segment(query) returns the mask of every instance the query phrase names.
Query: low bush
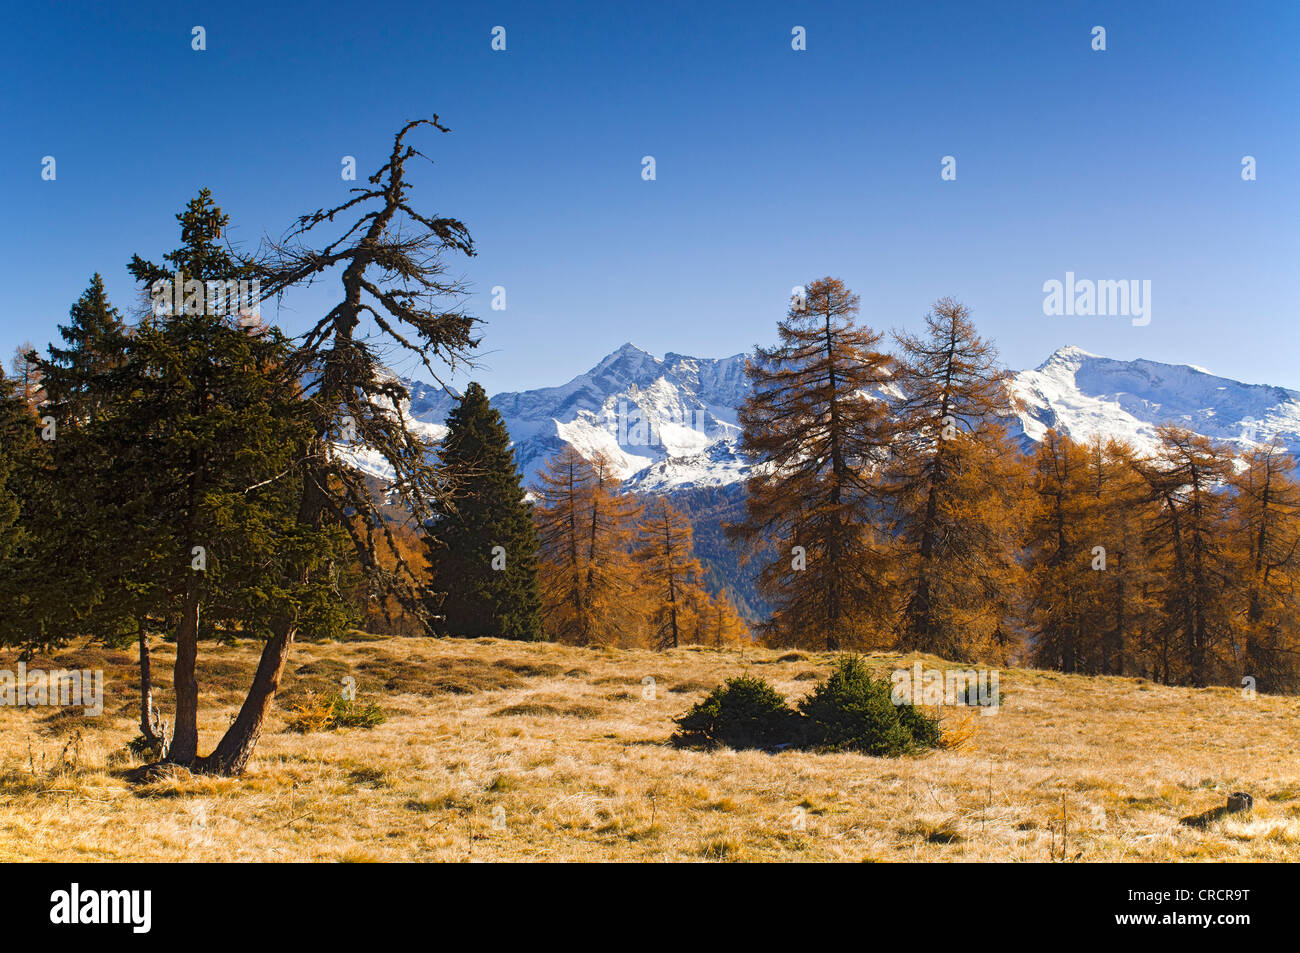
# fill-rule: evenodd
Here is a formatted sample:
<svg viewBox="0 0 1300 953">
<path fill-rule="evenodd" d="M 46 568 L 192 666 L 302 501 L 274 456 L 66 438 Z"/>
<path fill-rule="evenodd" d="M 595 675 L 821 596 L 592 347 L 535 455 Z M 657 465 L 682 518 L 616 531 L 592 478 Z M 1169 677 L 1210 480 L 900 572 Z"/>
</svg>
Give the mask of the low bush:
<svg viewBox="0 0 1300 953">
<path fill-rule="evenodd" d="M 797 733 L 797 715 L 787 704 L 785 698 L 763 679 L 749 676 L 738 676 L 717 687 L 704 699 L 675 721 L 680 730 L 672 737 L 676 744 L 726 745 L 733 748 L 764 748 L 791 743 Z"/>
<path fill-rule="evenodd" d="M 894 704 L 888 679 L 874 678 L 863 660 L 855 655 L 838 659 L 831 675 L 816 686 L 794 711 L 779 692 L 763 679 L 747 676 L 732 677 L 675 721 L 679 730 L 671 738 L 675 744 L 775 749 L 794 746 L 825 751 L 855 751 L 874 756 L 898 756 L 940 746 L 943 742 L 939 721 L 912 704 Z"/>
<path fill-rule="evenodd" d="M 883 678 L 873 678 L 865 662 L 858 656 L 847 656 L 838 660 L 830 677 L 819 684 L 798 706 L 804 718 L 804 741 L 807 746 L 829 751 L 857 751 L 865 754 L 894 756 L 936 747 L 942 738 L 938 721 L 913 705 L 905 703 L 896 705 L 892 699 L 890 682 Z"/>
</svg>

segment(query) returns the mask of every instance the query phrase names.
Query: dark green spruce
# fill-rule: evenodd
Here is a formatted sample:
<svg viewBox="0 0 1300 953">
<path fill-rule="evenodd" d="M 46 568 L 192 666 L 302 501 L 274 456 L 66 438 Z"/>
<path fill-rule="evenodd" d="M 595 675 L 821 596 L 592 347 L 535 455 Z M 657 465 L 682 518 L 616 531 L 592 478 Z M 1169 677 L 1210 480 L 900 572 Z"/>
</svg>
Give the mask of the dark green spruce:
<svg viewBox="0 0 1300 953">
<path fill-rule="evenodd" d="M 22 394 L 21 384 L 0 374 L 0 607 L 0 644 L 19 646 L 27 653 L 66 642 L 63 628 L 67 621 L 65 610 L 50 611 L 50 605 L 63 607 L 59 583 L 49 569 L 49 537 L 59 518 L 58 497 L 51 489 L 49 478 L 51 469 L 49 443 L 40 437 L 42 426 Z"/>
<path fill-rule="evenodd" d="M 298 518 L 301 507 L 301 474 L 310 464 L 312 408 L 304 398 L 290 344 L 277 329 L 246 325 L 240 318 L 196 299 L 179 310 L 164 308 L 135 330 L 121 377 L 124 400 L 105 439 L 132 475 L 151 470 L 148 486 L 130 482 L 141 494 L 134 502 L 141 546 L 136 562 L 150 568 L 160 615 L 175 620 L 175 726 L 168 760 L 209 770 L 208 759 L 199 757 L 197 660 L 200 638 L 231 638 L 235 633 L 269 640 L 276 628 L 295 623 L 318 635 L 340 634 L 348 612 L 334 592 L 343 531 L 335 524 L 303 525 Z M 247 272 L 220 242 L 228 220 L 204 189 L 179 216 L 183 245 L 164 257 L 173 271 L 202 284 L 243 277 Z M 170 271 L 136 256 L 129 270 L 148 289 Z"/>
<path fill-rule="evenodd" d="M 508 431 L 480 385 L 472 382 L 446 422 L 450 430 L 441 446 L 441 459 L 455 488 L 455 507 L 439 513 L 425 542 L 433 575 L 425 596 L 438 633 L 457 636 L 535 640 L 540 638 L 541 622 L 537 569 L 538 542 L 531 510 L 512 453 Z"/>
</svg>

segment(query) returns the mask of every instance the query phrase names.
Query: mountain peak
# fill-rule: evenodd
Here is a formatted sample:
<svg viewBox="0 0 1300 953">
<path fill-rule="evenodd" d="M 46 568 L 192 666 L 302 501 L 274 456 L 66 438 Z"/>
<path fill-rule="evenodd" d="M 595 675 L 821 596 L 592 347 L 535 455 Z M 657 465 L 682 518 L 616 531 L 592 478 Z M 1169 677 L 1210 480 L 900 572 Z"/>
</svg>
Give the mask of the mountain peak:
<svg viewBox="0 0 1300 953">
<path fill-rule="evenodd" d="M 591 374 L 598 374 L 613 368 L 630 369 L 634 372 L 638 369 L 656 366 L 661 363 L 659 358 L 631 342 L 627 342 L 605 356 L 593 367 L 586 373 Z"/>
<path fill-rule="evenodd" d="M 609 357 L 620 356 L 647 357 L 657 360 L 656 356 L 635 344 L 629 341 L 622 345 L 609 355 Z"/>
<path fill-rule="evenodd" d="M 1101 356 L 1087 351 L 1076 345 L 1065 345 L 1055 350 L 1037 369 L 1043 370 L 1051 366 L 1058 366 L 1064 364 L 1076 365 L 1086 359 L 1097 358 Z"/>
</svg>

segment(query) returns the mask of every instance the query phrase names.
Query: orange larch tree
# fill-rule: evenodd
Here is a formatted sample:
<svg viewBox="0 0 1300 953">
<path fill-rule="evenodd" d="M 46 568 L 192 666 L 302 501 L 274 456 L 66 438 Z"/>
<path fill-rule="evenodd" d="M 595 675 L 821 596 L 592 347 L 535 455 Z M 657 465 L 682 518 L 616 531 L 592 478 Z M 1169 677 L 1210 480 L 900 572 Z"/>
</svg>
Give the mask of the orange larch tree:
<svg viewBox="0 0 1300 953">
<path fill-rule="evenodd" d="M 601 455 L 590 461 L 567 444 L 544 468 L 535 491 L 537 501 L 534 512 L 538 528 L 540 552 L 539 576 L 543 609 L 543 631 L 549 639 L 580 645 L 635 643 L 638 625 L 636 611 L 637 571 L 629 552 L 639 508 L 635 500 L 620 491 L 620 484 L 608 460 Z"/>
<path fill-rule="evenodd" d="M 1015 508 L 1026 478 L 1018 453 L 1007 437 L 1004 421 L 1013 414 L 1004 371 L 999 365 L 993 345 L 979 337 L 965 305 L 946 297 L 937 301 L 926 318 L 925 335 L 895 334 L 901 352 L 896 383 L 902 395 L 897 407 L 899 428 L 890 473 L 895 537 L 900 545 L 902 617 L 898 643 L 902 649 L 928 651 L 951 658 L 967 658 L 978 652 L 1007 653 L 1013 643 L 1005 624 L 1018 576 L 1015 549 L 1018 532 Z"/>
<path fill-rule="evenodd" d="M 1148 500 L 1156 506 L 1157 516 L 1148 527 L 1146 537 L 1157 571 L 1155 593 L 1160 609 L 1156 632 L 1159 654 L 1155 661 L 1156 678 L 1167 683 L 1186 683 L 1201 688 L 1225 673 L 1218 654 L 1230 641 L 1233 625 L 1233 590 L 1241 587 L 1239 558 L 1232 548 L 1235 539 L 1228 529 L 1228 499 L 1224 491 L 1231 473 L 1233 456 L 1226 447 L 1179 427 L 1163 426 L 1156 429 L 1162 445 L 1156 459 L 1138 464 L 1148 488 Z"/>
<path fill-rule="evenodd" d="M 1243 606 L 1239 612 L 1245 637 L 1234 678 L 1253 677 L 1261 691 L 1295 691 L 1300 688 L 1300 489 L 1295 479 L 1296 462 L 1279 443 L 1258 446 L 1242 455 L 1242 468 L 1231 477 L 1231 519 L 1240 543 Z"/>
<path fill-rule="evenodd" d="M 794 297 L 786 317 L 778 323 L 779 346 L 757 349 L 746 367 L 753 389 L 739 412 L 743 452 L 755 462 L 747 482 L 746 518 L 728 531 L 747 546 L 750 556 L 775 547 L 779 555 L 761 568 L 759 587 L 776 608 L 766 634 L 779 643 L 821 645 L 829 650 L 870 644 L 879 638 L 878 626 L 889 615 L 889 546 L 876 528 L 879 506 L 878 469 L 887 454 L 894 426 L 880 391 L 890 385 L 892 360 L 879 350 L 881 334 L 858 324 L 859 298 L 838 279 L 828 277 L 809 283 L 803 293 Z"/>
<path fill-rule="evenodd" d="M 694 555 L 692 527 L 683 514 L 674 508 L 661 495 L 646 506 L 644 519 L 639 528 L 639 538 L 634 555 L 643 575 L 642 583 L 646 593 L 645 603 L 651 627 L 650 638 L 652 646 L 658 648 L 676 648 L 687 640 L 688 595 L 700 590 L 699 581 L 703 568 Z"/>
</svg>

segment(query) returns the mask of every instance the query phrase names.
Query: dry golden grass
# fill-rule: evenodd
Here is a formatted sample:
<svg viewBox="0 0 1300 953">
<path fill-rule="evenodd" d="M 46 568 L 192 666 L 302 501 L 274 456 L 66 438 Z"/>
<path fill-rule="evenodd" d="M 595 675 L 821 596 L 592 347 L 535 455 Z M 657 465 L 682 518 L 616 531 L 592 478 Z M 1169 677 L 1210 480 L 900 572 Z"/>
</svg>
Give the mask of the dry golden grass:
<svg viewBox="0 0 1300 953">
<path fill-rule="evenodd" d="M 814 653 L 688 648 L 660 653 L 484 641 L 370 639 L 297 646 L 281 700 L 245 778 L 194 777 L 183 771 L 142 786 L 127 782 L 125 745 L 136 733 L 135 663 L 130 653 L 89 648 L 31 661 L 29 668 L 103 667 L 107 695 L 104 717 L 51 716 L 51 710 L 0 708 L 0 860 L 388 861 L 393 860 L 948 860 L 1043 861 L 1060 854 L 1062 809 L 1068 818 L 1068 860 L 1300 860 L 1300 770 L 1293 750 L 1300 701 L 1220 690 L 1171 689 L 1131 679 L 1089 678 L 1023 670 L 1002 671 L 1003 708 L 993 717 L 944 714 L 964 743 L 917 758 L 874 759 L 858 755 L 677 750 L 668 744 L 672 720 L 723 678 L 746 671 L 768 678 L 793 701 L 829 669 L 830 657 Z M 236 709 L 255 663 L 254 646 L 204 646 L 200 661 L 204 697 L 202 747 L 211 747 Z M 312 694 L 335 691 L 347 675 L 357 679 L 358 702 L 378 702 L 389 719 L 379 727 L 302 735 L 284 732 L 286 709 Z M 1179 819 L 1213 810 L 1238 789 L 1254 794 L 1255 809 L 1190 828 Z M 169 650 L 161 649 L 155 663 L 168 702 Z M 885 670 L 914 657 L 875 655 L 869 661 Z M 646 675 L 656 679 L 652 698 L 642 691 Z"/>
</svg>

